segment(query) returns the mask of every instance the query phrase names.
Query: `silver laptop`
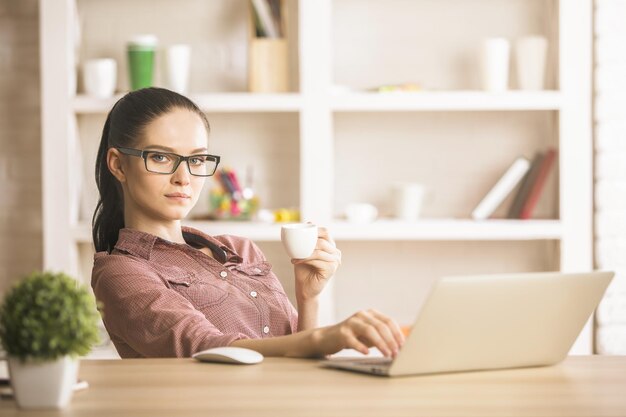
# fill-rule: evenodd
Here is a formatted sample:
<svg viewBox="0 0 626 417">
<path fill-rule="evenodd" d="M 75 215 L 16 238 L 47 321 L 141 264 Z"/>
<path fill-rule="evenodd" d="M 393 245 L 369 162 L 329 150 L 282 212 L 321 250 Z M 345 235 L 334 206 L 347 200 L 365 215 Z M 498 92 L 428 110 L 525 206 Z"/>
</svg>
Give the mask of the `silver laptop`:
<svg viewBox="0 0 626 417">
<path fill-rule="evenodd" d="M 323 366 L 387 376 L 391 376 L 551 365 L 564 359 L 592 313 L 599 303 L 614 274 L 610 272 L 596 272 L 571 274 L 550 272 L 498 275 L 448 277 L 438 280 L 423 306 L 402 348 L 394 360 L 383 358 L 332 358 L 322 362 Z"/>
</svg>

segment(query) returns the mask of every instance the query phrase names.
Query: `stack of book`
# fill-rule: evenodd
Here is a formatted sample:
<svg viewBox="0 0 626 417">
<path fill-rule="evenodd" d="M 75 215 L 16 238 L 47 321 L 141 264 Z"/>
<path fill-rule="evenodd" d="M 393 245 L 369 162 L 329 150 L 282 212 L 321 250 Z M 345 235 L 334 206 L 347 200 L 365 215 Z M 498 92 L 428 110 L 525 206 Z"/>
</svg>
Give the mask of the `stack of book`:
<svg viewBox="0 0 626 417">
<path fill-rule="evenodd" d="M 473 211 L 471 216 L 476 220 L 483 220 L 489 218 L 508 196 L 517 189 L 507 215 L 508 219 L 530 219 L 543 191 L 548 175 L 555 164 L 557 153 L 556 149 L 550 148 L 544 152 L 538 152 L 531 161 L 523 157 L 518 158 L 508 169 Z"/>
</svg>

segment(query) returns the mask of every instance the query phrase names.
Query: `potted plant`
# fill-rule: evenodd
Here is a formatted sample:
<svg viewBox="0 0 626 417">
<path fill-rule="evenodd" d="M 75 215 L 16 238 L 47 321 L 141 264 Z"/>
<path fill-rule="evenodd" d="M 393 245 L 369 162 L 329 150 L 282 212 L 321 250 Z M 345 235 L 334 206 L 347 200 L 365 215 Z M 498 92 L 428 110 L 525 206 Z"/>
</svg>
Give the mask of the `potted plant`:
<svg viewBox="0 0 626 417">
<path fill-rule="evenodd" d="M 97 325 L 98 315 L 95 302 L 92 295 L 74 279 L 62 273 L 34 272 L 17 283 L 6 295 L 0 308 L 0 337 L 3 347 L 7 354 L 11 382 L 18 405 L 23 408 L 64 408 L 71 398 L 78 373 L 78 357 L 87 354 L 98 339 L 98 330 Z"/>
</svg>

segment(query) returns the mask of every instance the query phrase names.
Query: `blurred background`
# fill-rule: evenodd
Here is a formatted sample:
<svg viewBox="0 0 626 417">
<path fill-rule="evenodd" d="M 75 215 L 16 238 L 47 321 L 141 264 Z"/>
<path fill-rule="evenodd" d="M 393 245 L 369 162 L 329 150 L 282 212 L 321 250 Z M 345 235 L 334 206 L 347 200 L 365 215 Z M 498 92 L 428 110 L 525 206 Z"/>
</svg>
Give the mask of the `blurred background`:
<svg viewBox="0 0 626 417">
<path fill-rule="evenodd" d="M 280 223 L 307 220 L 328 227 L 343 253 L 343 264 L 324 296 L 323 323 L 335 322 L 364 307 L 378 309 L 410 326 L 433 282 L 441 276 L 507 272 L 615 270 L 617 274 L 598 311 L 574 347 L 577 353 L 626 354 L 626 159 L 626 31 L 619 17 L 626 16 L 626 0 L 602 0 L 575 2 L 551 0 L 108 0 L 0 0 L 0 294 L 24 274 L 41 268 L 65 271 L 89 286 L 93 254 L 90 223 L 98 196 L 94 179 L 94 159 L 106 115 L 117 99 L 131 89 L 154 84 L 188 94 L 207 114 L 211 125 L 210 152 L 221 156 L 224 170 L 207 182 L 203 195 L 186 223 L 210 233 L 249 236 L 262 247 L 293 302 L 293 269 L 280 243 Z M 116 353 L 106 341 L 93 356 L 114 357 Z"/>
</svg>

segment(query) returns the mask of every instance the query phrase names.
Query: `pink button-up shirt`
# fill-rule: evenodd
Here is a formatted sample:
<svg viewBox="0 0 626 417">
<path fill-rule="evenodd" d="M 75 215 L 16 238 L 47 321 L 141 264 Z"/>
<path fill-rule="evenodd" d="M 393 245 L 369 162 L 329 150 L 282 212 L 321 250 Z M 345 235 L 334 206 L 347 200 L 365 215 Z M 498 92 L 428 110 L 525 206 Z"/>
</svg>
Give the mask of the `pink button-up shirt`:
<svg viewBox="0 0 626 417">
<path fill-rule="evenodd" d="M 118 242 L 110 255 L 106 251 L 95 253 L 92 275 L 92 286 L 96 297 L 102 304 L 103 322 L 121 358 L 147 357 L 187 357 L 198 351 L 213 347 L 226 346 L 241 338 L 265 338 L 290 334 L 297 331 L 298 315 L 260 249 L 249 239 L 232 236 L 210 236 L 192 228 L 183 227 L 183 234 L 188 244 L 177 244 L 147 233 L 127 228 L 120 230 Z M 210 247 L 215 259 L 189 245 Z"/>
</svg>

